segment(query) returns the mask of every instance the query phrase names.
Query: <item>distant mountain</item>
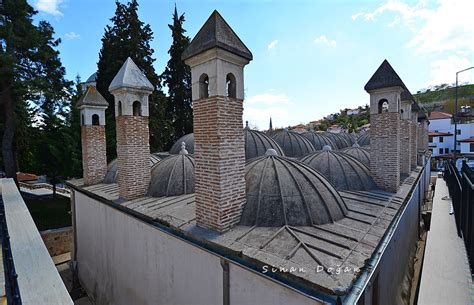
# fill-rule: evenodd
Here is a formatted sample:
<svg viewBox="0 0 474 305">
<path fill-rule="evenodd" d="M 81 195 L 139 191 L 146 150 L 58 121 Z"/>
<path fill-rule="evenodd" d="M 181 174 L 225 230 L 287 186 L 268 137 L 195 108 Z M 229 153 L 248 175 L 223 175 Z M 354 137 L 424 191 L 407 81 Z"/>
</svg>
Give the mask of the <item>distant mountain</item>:
<svg viewBox="0 0 474 305">
<path fill-rule="evenodd" d="M 424 106 L 427 111 L 440 111 L 450 113 L 454 112 L 455 96 L 455 89 L 453 86 L 443 85 L 439 85 L 431 88 L 420 91 L 416 94 L 414 94 L 415 99 Z M 474 105 L 474 84 L 470 84 L 468 85 L 458 86 L 458 109 L 463 105 Z"/>
</svg>

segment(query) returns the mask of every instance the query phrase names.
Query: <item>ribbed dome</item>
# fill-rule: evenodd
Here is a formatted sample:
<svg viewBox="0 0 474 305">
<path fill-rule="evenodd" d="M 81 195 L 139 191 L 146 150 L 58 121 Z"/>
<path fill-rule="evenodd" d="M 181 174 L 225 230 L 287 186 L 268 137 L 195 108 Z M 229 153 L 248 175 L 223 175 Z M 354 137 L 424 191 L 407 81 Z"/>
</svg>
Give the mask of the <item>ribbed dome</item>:
<svg viewBox="0 0 474 305">
<path fill-rule="evenodd" d="M 351 145 L 344 137 L 339 134 L 330 132 L 324 132 L 323 135 L 329 138 L 333 141 L 336 146 L 336 148 L 337 150 L 342 149 L 348 147 L 352 146 Z"/>
<path fill-rule="evenodd" d="M 365 132 L 365 133 L 360 134 L 357 140 L 357 143 L 361 146 L 369 146 L 370 144 L 370 134 L 369 132 Z"/>
<path fill-rule="evenodd" d="M 107 167 L 107 172 L 103 183 L 109 184 L 112 183 L 117 183 L 118 168 L 117 165 L 117 159 L 113 159 L 115 160 L 110 161 Z M 152 167 L 159 162 L 160 162 L 161 159 L 155 155 L 154 154 L 150 154 L 150 167 Z"/>
<path fill-rule="evenodd" d="M 353 157 L 368 167 L 369 167 L 370 163 L 370 155 L 369 151 L 365 149 L 360 147 L 358 144 L 354 144 L 352 147 L 341 150 L 343 152 Z"/>
<path fill-rule="evenodd" d="M 245 148 L 245 159 L 248 160 L 260 156 L 265 155 L 265 152 L 269 149 L 274 149 L 278 155 L 283 156 L 285 155 L 282 149 L 277 142 L 263 133 L 258 131 L 249 129 L 250 128 L 244 128 Z"/>
<path fill-rule="evenodd" d="M 246 201 L 240 221 L 240 225 L 267 227 L 277 227 L 285 225 L 298 226 L 308 226 L 333 222 L 345 217 L 347 210 L 343 199 L 330 183 L 321 175 L 303 163 L 283 157 L 268 154 L 248 162 L 246 166 Z"/>
<path fill-rule="evenodd" d="M 271 134 L 271 138 L 275 140 L 283 150 L 287 157 L 302 157 L 310 153 L 316 151 L 310 141 L 298 133 L 286 130 L 281 130 L 283 131 L 278 131 Z"/>
<path fill-rule="evenodd" d="M 312 131 L 308 132 L 306 132 L 302 134 L 305 138 L 309 140 L 316 150 L 322 150 L 322 149 L 325 145 L 329 145 L 330 146 L 334 149 L 336 149 L 336 146 L 333 141 L 324 135 L 319 133 L 316 133 Z"/>
<path fill-rule="evenodd" d="M 356 139 L 355 138 L 354 136 L 349 133 L 345 132 L 342 132 L 338 134 L 340 136 L 344 138 L 349 144 L 349 145 L 353 145 L 354 144 Z"/>
<path fill-rule="evenodd" d="M 181 149 L 182 142 L 186 142 L 186 148 L 189 153 L 190 154 L 194 154 L 194 133 L 190 133 L 183 136 L 176 141 L 173 145 L 170 150 L 170 154 L 179 154 L 179 153 Z"/>
<path fill-rule="evenodd" d="M 338 190 L 354 190 L 365 191 L 375 189 L 376 187 L 369 170 L 365 165 L 356 159 L 342 152 L 327 150 L 313 153 L 301 159 L 301 161 L 316 170 L 329 180 L 336 188 Z"/>
<path fill-rule="evenodd" d="M 267 149 L 271 148 L 276 150 L 279 155 L 284 156 L 284 152 L 278 144 L 278 143 L 263 133 L 258 131 L 245 128 L 244 131 L 246 160 L 248 160 L 255 157 L 264 155 Z M 194 154 L 194 134 L 190 133 L 182 137 L 176 141 L 170 150 L 170 154 L 178 154 L 181 148 L 182 141 L 186 143 L 186 148 L 190 154 Z"/>
<path fill-rule="evenodd" d="M 148 191 L 148 195 L 153 197 L 174 196 L 192 193 L 194 193 L 195 181 L 195 175 L 194 173 L 195 165 L 193 157 L 184 151 L 183 151 L 176 155 L 172 155 L 168 158 L 164 159 L 152 168 L 150 184 Z"/>
</svg>

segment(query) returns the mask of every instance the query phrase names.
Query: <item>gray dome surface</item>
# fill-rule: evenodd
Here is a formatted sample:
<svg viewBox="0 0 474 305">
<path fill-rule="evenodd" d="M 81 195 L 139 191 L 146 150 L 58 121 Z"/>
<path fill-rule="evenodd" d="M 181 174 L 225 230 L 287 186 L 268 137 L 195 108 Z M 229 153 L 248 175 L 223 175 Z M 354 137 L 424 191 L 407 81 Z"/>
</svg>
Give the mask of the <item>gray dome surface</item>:
<svg viewBox="0 0 474 305">
<path fill-rule="evenodd" d="M 309 140 L 316 150 L 322 150 L 322 148 L 326 145 L 332 146 L 330 147 L 336 150 L 336 146 L 332 140 L 324 135 L 320 133 L 312 132 L 314 131 L 310 131 L 302 134 L 305 138 Z"/>
<path fill-rule="evenodd" d="M 361 146 L 369 146 L 370 144 L 370 134 L 369 132 L 365 132 L 365 133 L 359 135 L 358 140 L 357 138 L 357 143 Z"/>
<path fill-rule="evenodd" d="M 368 150 L 360 147 L 355 146 L 341 150 L 343 152 L 353 157 L 368 167 L 369 167 L 370 163 L 370 154 Z"/>
<path fill-rule="evenodd" d="M 298 133 L 286 130 L 281 130 L 283 131 L 278 131 L 271 134 L 271 138 L 275 140 L 283 150 L 287 157 L 302 157 L 310 153 L 316 151 L 310 141 Z"/>
<path fill-rule="evenodd" d="M 364 191 L 376 189 L 376 186 L 371 176 L 369 169 L 361 162 L 347 154 L 337 151 L 323 151 L 319 152 L 313 153 L 301 159 L 301 161 L 319 172 L 334 185 L 337 190 L 345 190 Z"/>
<path fill-rule="evenodd" d="M 277 227 L 286 225 L 295 226 L 309 226 L 333 222 L 345 217 L 347 210 L 346 206 L 342 198 L 336 190 L 323 176 L 304 164 L 284 157 L 268 155 L 253 159 L 246 164 L 246 200 L 239 225 L 266 227 Z"/>
<path fill-rule="evenodd" d="M 335 149 L 339 150 L 348 147 L 349 147 L 353 144 L 351 144 L 342 136 L 336 133 L 328 132 L 324 132 L 323 135 L 329 138 L 333 141 L 336 146 L 337 147 Z"/>
<path fill-rule="evenodd" d="M 176 141 L 173 145 L 170 150 L 170 154 L 179 154 L 181 147 L 182 142 L 186 142 L 186 148 L 189 154 L 194 154 L 194 134 L 190 133 L 183 136 Z"/>
<path fill-rule="evenodd" d="M 276 141 L 266 135 L 262 132 L 246 128 L 244 129 L 245 151 L 245 159 L 249 160 L 256 157 L 265 155 L 268 149 L 273 149 L 280 157 L 285 155 L 282 149 Z"/>
<path fill-rule="evenodd" d="M 338 134 L 338 135 L 342 137 L 351 145 L 353 145 L 354 144 L 356 139 L 355 138 L 354 136 L 346 132 L 342 132 Z"/>
<path fill-rule="evenodd" d="M 153 197 L 176 196 L 186 194 L 194 193 L 195 179 L 195 172 L 194 174 L 195 165 L 193 157 L 185 153 L 179 153 L 181 154 L 171 156 L 161 161 L 152 168 L 151 173 L 150 185 L 148 191 L 148 195 Z"/>
<path fill-rule="evenodd" d="M 107 167 L 107 172 L 105 176 L 103 184 L 104 183 L 109 184 L 113 183 L 117 183 L 118 174 L 117 159 L 113 159 L 115 160 L 110 161 Z M 160 162 L 161 159 L 157 156 L 153 154 L 150 154 L 150 167 L 152 167 L 159 162 Z"/>
</svg>

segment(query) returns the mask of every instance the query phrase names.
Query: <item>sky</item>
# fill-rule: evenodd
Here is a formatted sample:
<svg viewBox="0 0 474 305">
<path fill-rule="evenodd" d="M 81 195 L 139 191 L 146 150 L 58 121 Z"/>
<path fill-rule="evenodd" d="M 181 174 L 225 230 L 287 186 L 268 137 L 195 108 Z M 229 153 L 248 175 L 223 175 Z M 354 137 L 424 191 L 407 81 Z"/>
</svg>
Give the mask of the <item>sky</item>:
<svg viewBox="0 0 474 305">
<path fill-rule="evenodd" d="M 254 55 L 253 60 L 245 68 L 245 83 L 244 120 L 248 120 L 251 127 L 267 129 L 270 116 L 274 127 L 285 127 L 316 120 L 341 109 L 362 106 L 369 102 L 369 96 L 362 88 L 385 58 L 389 61 L 412 93 L 432 85 L 455 82 L 456 71 L 474 66 L 474 0 L 409 1 L 395 0 L 370 1 L 346 0 L 325 1 L 305 0 L 199 0 L 139 0 L 139 18 L 150 25 L 154 33 L 153 47 L 156 73 L 161 73 L 169 60 L 168 51 L 171 44 L 171 32 L 167 25 L 171 23 L 175 3 L 180 14 L 184 12 L 186 20 L 184 24 L 188 36 L 193 37 L 216 8 Z M 115 10 L 115 2 L 111 0 L 28 0 L 38 11 L 35 21 L 46 20 L 53 25 L 57 37 L 63 40 L 58 49 L 69 80 L 79 74 L 84 81 L 96 70 L 102 35 Z M 474 82 L 473 70 L 459 74 L 459 83 Z"/>
</svg>

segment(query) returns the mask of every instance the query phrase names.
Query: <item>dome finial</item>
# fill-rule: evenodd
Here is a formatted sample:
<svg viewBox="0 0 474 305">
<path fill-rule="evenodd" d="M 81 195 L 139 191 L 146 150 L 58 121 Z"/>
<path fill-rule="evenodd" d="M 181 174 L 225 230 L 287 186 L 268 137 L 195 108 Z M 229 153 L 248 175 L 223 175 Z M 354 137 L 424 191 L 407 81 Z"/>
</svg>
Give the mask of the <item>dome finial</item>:
<svg viewBox="0 0 474 305">
<path fill-rule="evenodd" d="M 181 149 L 179 153 L 180 154 L 182 154 L 187 155 L 188 153 L 188 151 L 186 149 L 186 143 L 183 141 L 181 144 Z"/>
<path fill-rule="evenodd" d="M 332 151 L 332 150 L 331 146 L 327 145 L 324 145 L 322 149 L 324 151 Z"/>
<path fill-rule="evenodd" d="M 267 156 L 278 156 L 278 154 L 276 150 L 271 148 L 269 150 L 268 148 L 265 154 Z"/>
</svg>

